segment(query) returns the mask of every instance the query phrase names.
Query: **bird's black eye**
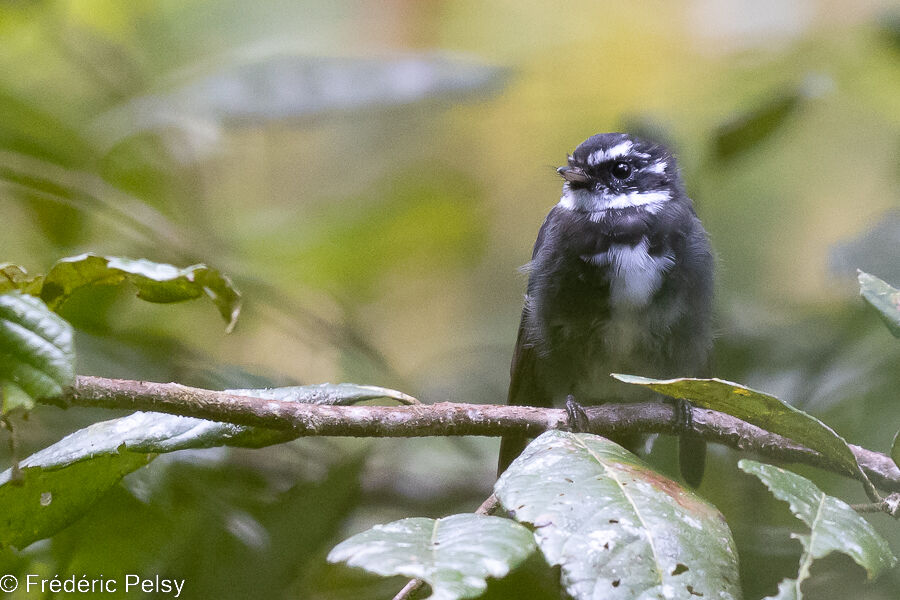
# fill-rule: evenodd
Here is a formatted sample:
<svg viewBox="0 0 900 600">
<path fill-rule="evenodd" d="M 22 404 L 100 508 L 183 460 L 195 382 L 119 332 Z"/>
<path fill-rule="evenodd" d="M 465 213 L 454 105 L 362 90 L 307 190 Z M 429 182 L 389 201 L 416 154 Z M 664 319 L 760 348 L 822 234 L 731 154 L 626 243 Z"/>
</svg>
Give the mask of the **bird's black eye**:
<svg viewBox="0 0 900 600">
<path fill-rule="evenodd" d="M 631 175 L 633 171 L 632 167 L 629 163 L 623 162 L 616 162 L 611 169 L 611 173 L 616 179 L 623 180 L 627 179 Z"/>
</svg>

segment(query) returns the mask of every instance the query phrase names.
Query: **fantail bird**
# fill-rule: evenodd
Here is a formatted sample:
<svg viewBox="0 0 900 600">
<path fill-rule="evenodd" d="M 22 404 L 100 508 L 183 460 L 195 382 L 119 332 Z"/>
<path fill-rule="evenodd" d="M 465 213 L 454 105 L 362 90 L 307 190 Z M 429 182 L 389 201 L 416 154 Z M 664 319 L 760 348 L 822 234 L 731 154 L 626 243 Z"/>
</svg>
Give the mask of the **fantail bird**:
<svg viewBox="0 0 900 600">
<path fill-rule="evenodd" d="M 550 407 L 572 398 L 579 404 L 659 398 L 652 391 L 615 381 L 609 374 L 615 372 L 658 378 L 706 375 L 712 338 L 711 311 L 713 292 L 714 261 L 707 235 L 686 193 L 674 157 L 663 145 L 621 133 L 596 134 L 579 145 L 558 172 L 564 180 L 561 199 L 547 216 L 537 236 L 531 261 L 526 268 L 529 277 L 518 337 L 512 361 L 508 404 Z M 706 446 L 703 440 L 686 432 L 680 436 L 679 452 L 682 475 L 690 485 L 699 485 L 705 465 Z M 498 471 L 502 472 L 521 451 L 527 441 L 522 437 L 503 437 Z"/>
</svg>

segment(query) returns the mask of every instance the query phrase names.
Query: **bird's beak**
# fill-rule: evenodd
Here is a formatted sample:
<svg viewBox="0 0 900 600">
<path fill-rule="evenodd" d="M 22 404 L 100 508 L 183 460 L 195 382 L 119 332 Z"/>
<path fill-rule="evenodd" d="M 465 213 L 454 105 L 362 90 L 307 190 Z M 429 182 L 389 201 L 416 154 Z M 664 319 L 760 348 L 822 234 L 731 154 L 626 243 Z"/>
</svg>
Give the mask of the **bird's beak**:
<svg viewBox="0 0 900 600">
<path fill-rule="evenodd" d="M 567 182 L 586 183 L 590 180 L 582 169 L 578 167 L 568 166 L 564 166 L 557 169 L 557 173 L 563 177 Z"/>
</svg>

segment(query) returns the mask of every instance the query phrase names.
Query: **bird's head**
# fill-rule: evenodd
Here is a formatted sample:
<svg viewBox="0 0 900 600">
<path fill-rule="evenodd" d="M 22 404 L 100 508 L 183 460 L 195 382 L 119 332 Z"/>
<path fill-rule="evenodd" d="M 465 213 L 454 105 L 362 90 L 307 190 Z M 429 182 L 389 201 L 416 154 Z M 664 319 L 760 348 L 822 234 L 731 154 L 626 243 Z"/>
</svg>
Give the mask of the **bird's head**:
<svg viewBox="0 0 900 600">
<path fill-rule="evenodd" d="M 605 133 L 592 136 L 578 146 L 568 159 L 568 164 L 556 170 L 565 179 L 560 206 L 570 210 L 601 215 L 609 211 L 626 210 L 655 214 L 668 203 L 685 197 L 683 191 L 675 159 L 665 147 L 658 143 L 642 140 L 624 133 Z"/>
</svg>

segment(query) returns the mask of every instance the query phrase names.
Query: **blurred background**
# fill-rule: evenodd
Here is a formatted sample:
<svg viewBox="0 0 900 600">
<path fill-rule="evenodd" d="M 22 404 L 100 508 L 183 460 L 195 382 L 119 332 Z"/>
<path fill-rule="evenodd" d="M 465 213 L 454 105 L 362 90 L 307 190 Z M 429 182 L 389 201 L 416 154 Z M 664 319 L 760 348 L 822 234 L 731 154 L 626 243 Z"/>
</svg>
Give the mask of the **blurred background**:
<svg viewBox="0 0 900 600">
<path fill-rule="evenodd" d="M 244 313 L 230 336 L 209 304 L 151 305 L 135 301 L 129 288 L 81 292 L 62 311 L 76 325 L 79 373 L 230 388 L 345 381 L 394 387 L 427 401 L 502 403 L 526 279 L 516 269 L 528 260 L 537 229 L 561 191 L 555 168 L 579 142 L 597 132 L 623 130 L 657 137 L 672 146 L 718 256 L 716 374 L 777 395 L 824 420 L 851 442 L 885 452 L 900 424 L 900 345 L 857 297 L 856 267 L 900 286 L 900 11 L 891 0 L 718 0 L 542 3 L 508 1 L 214 1 L 4 0 L 0 6 L 0 259 L 42 273 L 58 258 L 88 251 L 189 265 L 202 261 L 230 275 L 245 295 Z M 24 550 L 0 550 L 0 571 L 46 575 L 141 573 L 186 578 L 186 598 L 390 598 L 403 584 L 324 563 L 333 544 L 379 521 L 472 511 L 494 482 L 496 439 L 412 440 L 305 439 L 261 450 L 213 450 L 168 454 L 128 477 L 75 526 Z M 804 527 L 755 479 L 736 471 L 737 453 L 715 447 L 701 492 L 725 513 L 738 543 L 747 599 L 773 594 L 780 579 L 795 575 L 801 546 L 788 535 Z M 805 590 L 811 598 L 896 599 L 900 593 L 900 573 L 861 588 L 866 574 L 843 556 L 817 561 Z M 91 422 L 119 416 L 113 412 L 40 408 L 18 426 L 18 455 L 24 456 Z M 489 589 L 488 597 L 557 598 L 547 569 L 534 561 Z M 851 503 L 865 500 L 858 485 L 810 469 L 797 470 Z M 648 460 L 674 476 L 671 440 L 659 438 Z M 897 524 L 877 515 L 868 518 L 900 553 Z M 12 462 L 4 439 L 0 470 Z"/>
</svg>

